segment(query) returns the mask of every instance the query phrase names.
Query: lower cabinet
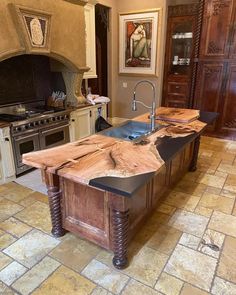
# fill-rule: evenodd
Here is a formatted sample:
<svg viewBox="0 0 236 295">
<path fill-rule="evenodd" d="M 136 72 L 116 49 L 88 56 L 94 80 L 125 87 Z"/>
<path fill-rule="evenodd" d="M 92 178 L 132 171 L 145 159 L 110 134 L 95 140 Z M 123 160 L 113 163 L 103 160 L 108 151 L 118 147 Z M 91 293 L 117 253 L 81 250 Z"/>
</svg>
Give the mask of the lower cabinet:
<svg viewBox="0 0 236 295">
<path fill-rule="evenodd" d="M 100 105 L 91 106 L 79 109 L 72 112 L 71 111 L 70 120 L 70 141 L 75 141 L 80 139 L 91 135 L 95 133 L 95 124 L 97 117 L 98 119 L 99 114 L 105 119 L 107 119 L 107 115 L 106 104 L 98 104 Z"/>
<path fill-rule="evenodd" d="M 13 154 L 12 146 L 9 127 L 5 127 L 0 129 L 0 184 L 6 183 L 14 180 L 15 178 L 15 168 Z"/>
</svg>

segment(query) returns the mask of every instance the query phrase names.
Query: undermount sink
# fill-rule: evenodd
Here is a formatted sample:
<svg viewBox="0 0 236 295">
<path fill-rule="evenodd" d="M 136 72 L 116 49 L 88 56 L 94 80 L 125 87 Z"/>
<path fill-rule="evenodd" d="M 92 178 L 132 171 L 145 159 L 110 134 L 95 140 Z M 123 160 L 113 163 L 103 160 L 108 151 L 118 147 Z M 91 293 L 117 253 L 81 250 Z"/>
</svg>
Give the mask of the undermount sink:
<svg viewBox="0 0 236 295">
<path fill-rule="evenodd" d="M 150 124 L 136 121 L 128 121 L 117 127 L 112 127 L 108 129 L 101 131 L 100 134 L 107 136 L 118 138 L 125 140 L 131 141 L 139 138 L 142 136 L 149 135 L 147 134 L 151 133 Z M 159 129 L 161 128 L 156 128 Z"/>
</svg>

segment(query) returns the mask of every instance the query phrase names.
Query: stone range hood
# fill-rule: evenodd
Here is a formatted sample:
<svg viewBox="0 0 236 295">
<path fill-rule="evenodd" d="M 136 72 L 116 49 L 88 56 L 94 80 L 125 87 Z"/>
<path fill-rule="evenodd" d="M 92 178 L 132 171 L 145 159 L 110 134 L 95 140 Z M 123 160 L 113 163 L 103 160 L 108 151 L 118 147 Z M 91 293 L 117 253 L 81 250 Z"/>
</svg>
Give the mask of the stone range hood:
<svg viewBox="0 0 236 295">
<path fill-rule="evenodd" d="M 75 106 L 79 103 L 83 103 L 85 100 L 81 92 L 81 85 L 83 77 L 83 73 L 89 69 L 86 65 L 85 30 L 84 5 L 88 2 L 84 0 L 42 0 L 38 1 L 32 0 L 0 0 L 0 62 L 14 56 L 26 54 L 45 55 L 57 61 L 52 64 L 52 71 L 58 71 L 62 72 L 66 88 L 67 100 L 70 104 Z"/>
</svg>

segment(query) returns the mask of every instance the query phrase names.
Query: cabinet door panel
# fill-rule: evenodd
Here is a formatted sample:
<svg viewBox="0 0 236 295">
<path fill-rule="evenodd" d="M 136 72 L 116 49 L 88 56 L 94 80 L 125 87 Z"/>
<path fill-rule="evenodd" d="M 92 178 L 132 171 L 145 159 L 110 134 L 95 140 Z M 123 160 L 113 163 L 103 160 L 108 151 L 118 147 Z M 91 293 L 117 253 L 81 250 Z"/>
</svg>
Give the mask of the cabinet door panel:
<svg viewBox="0 0 236 295">
<path fill-rule="evenodd" d="M 222 129 L 227 129 L 236 132 L 236 63 L 229 65 L 228 73 L 227 78 L 227 83 L 225 92 L 225 96 L 223 113 L 221 123 Z"/>
<path fill-rule="evenodd" d="M 235 0 L 234 7 L 234 16 L 231 27 L 232 33 L 230 48 L 230 58 L 232 59 L 236 59 L 236 2 Z"/>
<path fill-rule="evenodd" d="M 224 58 L 228 57 L 229 49 L 229 42 L 231 27 L 231 23 L 233 15 L 233 0 L 225 0 L 217 1 L 213 0 L 205 1 L 204 15 L 203 20 L 203 28 L 201 41 L 200 54 L 200 58 L 209 58 L 214 57 L 219 58 Z"/>
<path fill-rule="evenodd" d="M 224 74 L 224 63 L 202 63 L 199 68 L 198 78 L 195 97 L 196 107 L 202 110 L 206 111 L 217 112 L 220 100 L 223 72 Z"/>
<path fill-rule="evenodd" d="M 71 114 L 71 120 L 70 133 L 71 141 L 75 141 L 88 136 L 91 135 L 91 118 L 90 120 L 91 114 L 91 110 L 85 110 L 81 111 L 75 111 L 75 112 Z"/>
</svg>

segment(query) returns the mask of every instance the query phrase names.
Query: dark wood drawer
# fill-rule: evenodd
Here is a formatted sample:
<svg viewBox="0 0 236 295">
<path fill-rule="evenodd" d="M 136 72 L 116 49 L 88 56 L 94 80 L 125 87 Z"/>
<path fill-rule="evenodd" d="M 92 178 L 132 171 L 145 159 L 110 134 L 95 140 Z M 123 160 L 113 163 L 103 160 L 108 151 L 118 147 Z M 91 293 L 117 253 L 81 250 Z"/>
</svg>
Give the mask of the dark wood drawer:
<svg viewBox="0 0 236 295">
<path fill-rule="evenodd" d="M 188 96 L 188 84 L 186 83 L 180 83 L 172 82 L 168 82 L 168 94 L 184 94 L 182 95 Z"/>
<path fill-rule="evenodd" d="M 168 94 L 167 99 L 167 101 L 175 101 L 179 102 L 178 101 L 182 103 L 183 102 L 187 102 L 187 98 L 186 95 L 182 94 Z"/>
<path fill-rule="evenodd" d="M 166 104 L 167 107 L 182 108 L 187 108 L 188 106 L 186 101 L 182 101 L 181 103 L 181 101 L 169 100 L 167 102 L 167 106 Z"/>
</svg>

